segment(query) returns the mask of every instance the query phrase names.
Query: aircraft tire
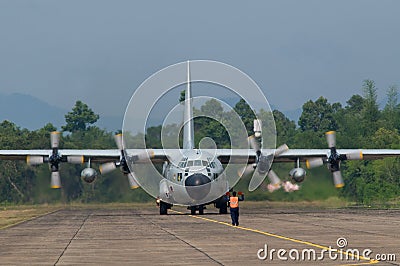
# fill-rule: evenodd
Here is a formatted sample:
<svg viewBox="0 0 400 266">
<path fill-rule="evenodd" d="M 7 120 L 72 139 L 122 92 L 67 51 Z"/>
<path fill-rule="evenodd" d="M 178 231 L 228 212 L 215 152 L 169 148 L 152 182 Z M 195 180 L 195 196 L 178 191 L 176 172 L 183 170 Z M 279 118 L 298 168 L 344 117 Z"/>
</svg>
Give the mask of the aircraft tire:
<svg viewBox="0 0 400 266">
<path fill-rule="evenodd" d="M 219 214 L 227 214 L 227 208 L 226 203 L 224 204 L 221 206 L 220 206 L 219 210 Z"/>
<path fill-rule="evenodd" d="M 204 213 L 204 205 L 200 205 L 199 208 L 199 215 L 203 215 Z"/>
<path fill-rule="evenodd" d="M 168 213 L 168 205 L 165 203 L 161 201 L 160 202 L 160 215 L 167 215 Z"/>
</svg>

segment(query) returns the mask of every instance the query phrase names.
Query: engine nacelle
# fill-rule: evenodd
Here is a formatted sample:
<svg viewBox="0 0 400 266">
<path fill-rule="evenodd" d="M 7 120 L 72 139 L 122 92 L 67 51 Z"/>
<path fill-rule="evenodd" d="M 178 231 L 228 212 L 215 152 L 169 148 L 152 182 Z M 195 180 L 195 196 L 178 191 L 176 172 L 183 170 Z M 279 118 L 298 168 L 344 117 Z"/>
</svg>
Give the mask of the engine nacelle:
<svg viewBox="0 0 400 266">
<path fill-rule="evenodd" d="M 294 182 L 299 183 L 303 182 L 305 178 L 306 174 L 306 171 L 302 168 L 293 168 L 289 173 L 290 177 Z"/>
<path fill-rule="evenodd" d="M 257 167 L 258 171 L 260 174 L 264 174 L 268 172 L 270 168 L 271 164 L 271 162 L 273 159 L 273 155 L 270 155 L 266 156 L 262 155 L 261 157 L 260 155 L 259 161 Z"/>
<path fill-rule="evenodd" d="M 95 169 L 91 168 L 86 168 L 82 170 L 81 175 L 82 181 L 83 179 L 86 183 L 90 183 L 94 182 L 97 177 L 97 173 Z"/>
</svg>

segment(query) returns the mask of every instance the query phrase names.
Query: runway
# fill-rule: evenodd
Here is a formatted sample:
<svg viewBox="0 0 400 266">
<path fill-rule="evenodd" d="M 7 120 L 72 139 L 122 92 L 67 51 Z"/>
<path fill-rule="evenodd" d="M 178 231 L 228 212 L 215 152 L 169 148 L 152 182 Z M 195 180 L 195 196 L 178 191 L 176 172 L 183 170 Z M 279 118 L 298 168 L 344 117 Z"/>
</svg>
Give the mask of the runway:
<svg viewBox="0 0 400 266">
<path fill-rule="evenodd" d="M 41 265 L 76 265 L 85 264 L 108 265 L 230 265 L 280 265 L 293 264 L 310 265 L 314 264 L 335 265 L 400 265 L 400 210 L 373 210 L 359 209 L 355 210 L 343 209 L 338 210 L 292 209 L 268 209 L 261 206 L 248 208 L 243 204 L 240 215 L 240 227 L 230 226 L 230 215 L 218 215 L 212 207 L 206 210 L 206 214 L 193 216 L 183 207 L 174 207 L 169 216 L 159 216 L 157 208 L 148 206 L 116 209 L 108 208 L 103 209 L 93 208 L 62 209 L 0 231 L 0 265 L 36 264 Z M 340 249 L 337 244 L 337 238 L 344 238 L 347 244 Z M 369 258 L 357 254 L 354 249 L 362 252 L 370 248 Z M 373 259 L 377 255 L 385 256 L 390 261 L 380 262 Z M 329 248 L 340 250 L 329 253 Z M 277 250 L 270 254 L 271 249 Z M 340 245 L 345 244 L 343 239 Z"/>
</svg>

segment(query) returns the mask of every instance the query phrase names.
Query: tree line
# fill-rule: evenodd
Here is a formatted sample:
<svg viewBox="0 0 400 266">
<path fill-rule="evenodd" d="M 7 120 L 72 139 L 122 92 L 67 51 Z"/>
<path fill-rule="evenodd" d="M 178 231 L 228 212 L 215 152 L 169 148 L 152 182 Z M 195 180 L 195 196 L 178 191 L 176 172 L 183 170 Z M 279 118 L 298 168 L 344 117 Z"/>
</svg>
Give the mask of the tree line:
<svg viewBox="0 0 400 266">
<path fill-rule="evenodd" d="M 362 85 L 362 93 L 351 96 L 344 107 L 339 103 L 331 103 L 321 95 L 316 101 L 310 100 L 303 104 L 301 115 L 297 124 L 276 109 L 272 112 L 276 126 L 277 146 L 286 143 L 291 148 L 327 148 L 324 132 L 333 130 L 337 131 L 337 148 L 349 148 L 400 149 L 400 107 L 398 103 L 398 91 L 396 86 L 390 86 L 387 91 L 387 101 L 385 107 L 380 109 L 377 100 L 377 89 L 373 80 L 365 80 Z M 72 202 L 124 202 L 153 200 L 142 189 L 130 190 L 127 179 L 118 170 L 100 177 L 92 184 L 85 184 L 79 177 L 82 166 L 62 164 L 60 171 L 63 185 L 61 190 L 50 190 L 50 172 L 47 165 L 28 167 L 25 162 L 13 161 L 0 161 L 0 202 L 27 203 Z M 400 195 L 400 158 L 388 158 L 383 160 L 369 161 L 349 161 L 342 164 L 342 170 L 346 186 L 338 191 L 333 187 L 330 173 L 325 168 L 308 171 L 307 179 L 302 185 L 302 190 L 290 194 L 279 191 L 271 194 L 267 192 L 265 184 L 252 193 L 247 193 L 247 198 L 255 200 L 279 200 L 288 201 L 325 199 L 329 197 L 337 197 L 364 204 L 398 202 Z M 100 117 L 83 102 L 77 101 L 71 112 L 65 115 L 65 125 L 61 128 L 64 133 L 60 143 L 60 149 L 116 149 L 113 138 L 114 133 L 100 128 L 94 125 Z M 0 125 L 0 149 L 50 149 L 50 132 L 57 129 L 50 123 L 37 130 L 30 130 L 22 128 L 9 121 L 3 121 Z M 195 143 L 205 137 L 212 137 L 220 149 L 229 147 L 229 136 L 219 121 L 205 117 L 195 118 Z M 212 113 L 213 117 L 218 117 L 222 120 L 229 120 L 229 112 L 224 110 L 217 101 L 210 100 L 194 113 L 206 115 Z M 241 117 L 249 134 L 252 134 L 254 113 L 245 101 L 241 100 L 234 107 L 234 111 Z M 146 137 L 146 146 L 154 148 L 161 148 L 161 126 L 147 128 Z M 284 179 L 293 165 L 283 164 L 273 164 L 274 170 Z M 246 192 L 249 178 L 243 178 L 235 188 Z M 257 115 L 262 118 L 271 116 L 267 111 L 261 110 Z M 98 169 L 98 164 L 91 167 Z"/>
</svg>

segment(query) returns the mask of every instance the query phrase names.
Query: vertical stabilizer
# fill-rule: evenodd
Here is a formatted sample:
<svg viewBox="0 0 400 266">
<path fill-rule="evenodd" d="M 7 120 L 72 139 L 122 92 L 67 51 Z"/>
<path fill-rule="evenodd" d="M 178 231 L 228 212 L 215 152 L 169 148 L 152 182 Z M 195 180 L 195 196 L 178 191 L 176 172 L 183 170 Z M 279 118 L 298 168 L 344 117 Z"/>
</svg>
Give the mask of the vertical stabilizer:
<svg viewBox="0 0 400 266">
<path fill-rule="evenodd" d="M 184 118 L 183 139 L 183 149 L 194 149 L 194 131 L 193 114 L 191 90 L 190 71 L 190 63 L 188 60 L 187 65 L 187 85 L 185 93 L 185 97 Z"/>
</svg>

